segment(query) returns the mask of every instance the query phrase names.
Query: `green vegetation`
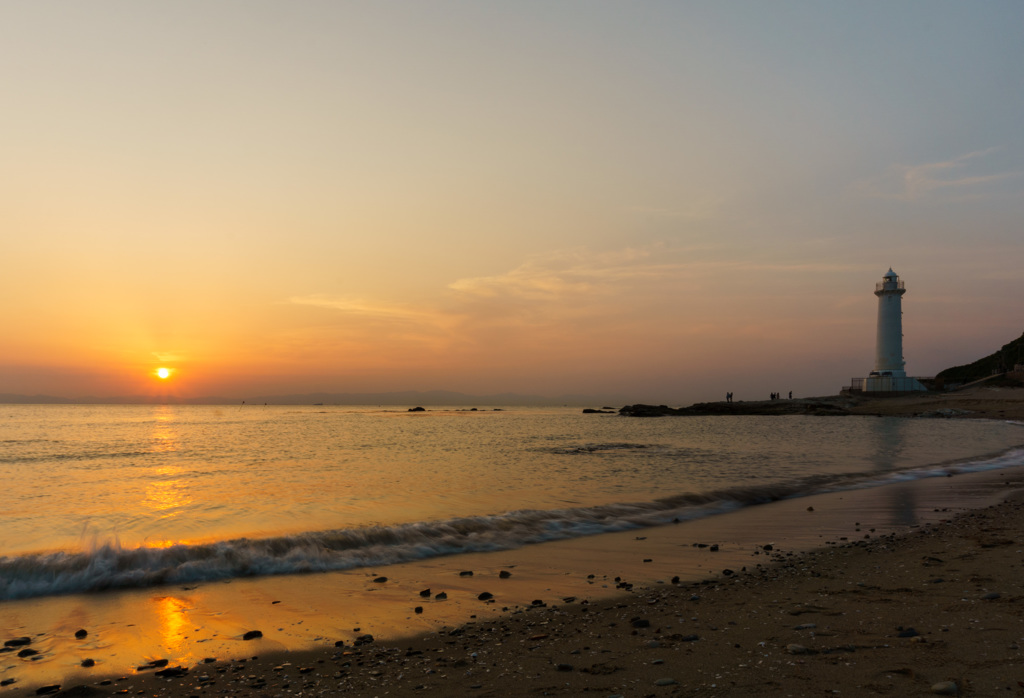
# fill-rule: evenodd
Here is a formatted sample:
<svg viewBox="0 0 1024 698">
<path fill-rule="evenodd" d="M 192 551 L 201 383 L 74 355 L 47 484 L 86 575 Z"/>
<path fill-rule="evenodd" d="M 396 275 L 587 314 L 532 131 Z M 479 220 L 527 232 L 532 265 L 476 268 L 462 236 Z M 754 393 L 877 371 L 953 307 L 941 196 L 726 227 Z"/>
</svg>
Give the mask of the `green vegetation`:
<svg viewBox="0 0 1024 698">
<path fill-rule="evenodd" d="M 1015 365 L 1024 364 L 1024 333 L 1020 337 L 1010 342 L 994 353 L 970 364 L 948 368 L 937 374 L 936 379 L 942 380 L 946 382 L 969 382 L 981 379 L 996 374 L 1012 371 Z"/>
</svg>

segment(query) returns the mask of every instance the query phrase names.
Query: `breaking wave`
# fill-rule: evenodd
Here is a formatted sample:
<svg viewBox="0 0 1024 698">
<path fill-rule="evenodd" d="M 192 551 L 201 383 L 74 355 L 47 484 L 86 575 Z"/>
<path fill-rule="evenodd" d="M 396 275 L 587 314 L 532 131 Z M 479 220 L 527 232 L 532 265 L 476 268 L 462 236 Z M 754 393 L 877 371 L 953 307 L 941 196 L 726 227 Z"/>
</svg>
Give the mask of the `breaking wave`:
<svg viewBox="0 0 1024 698">
<path fill-rule="evenodd" d="M 112 541 L 82 552 L 53 552 L 0 558 L 0 600 L 172 584 L 189 584 L 242 577 L 334 571 L 391 564 L 465 553 L 507 550 L 531 544 L 635 529 L 700 518 L 766 502 L 824 492 L 878 486 L 895 482 L 1024 464 L 1024 450 L 1014 450 L 993 458 L 965 463 L 882 474 L 808 477 L 776 485 L 739 487 L 701 494 L 682 494 L 650 501 L 552 510 L 520 510 L 499 515 L 456 518 L 443 521 L 325 531 L 261 539 L 242 538 L 205 544 L 126 548 Z"/>
</svg>

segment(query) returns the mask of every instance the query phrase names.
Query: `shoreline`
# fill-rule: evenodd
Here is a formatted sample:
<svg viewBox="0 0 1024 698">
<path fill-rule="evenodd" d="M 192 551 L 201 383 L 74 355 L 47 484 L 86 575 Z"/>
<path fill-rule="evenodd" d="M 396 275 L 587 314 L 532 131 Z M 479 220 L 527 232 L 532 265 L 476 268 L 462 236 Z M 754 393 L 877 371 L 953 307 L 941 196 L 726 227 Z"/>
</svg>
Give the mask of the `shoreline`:
<svg viewBox="0 0 1024 698">
<path fill-rule="evenodd" d="M 697 403 L 688 407 L 676 408 L 640 404 L 626 406 L 619 410 L 620 415 L 637 417 L 751 415 L 888 416 L 927 418 L 990 419 L 1013 421 L 1024 421 L 1024 388 L 975 386 L 967 389 L 938 393 L 911 393 L 880 397 L 845 395 L 771 400 Z"/>
<path fill-rule="evenodd" d="M 364 573 L 248 580 L 228 585 L 209 585 L 207 605 L 260 603 L 263 638 L 247 642 L 238 639 L 246 626 L 229 611 L 220 634 L 233 640 L 236 658 L 206 664 L 198 653 L 189 660 L 142 649 L 138 636 L 106 626 L 89 637 L 129 653 L 128 663 L 138 667 L 159 658 L 169 659 L 166 669 L 187 668 L 181 677 L 156 677 L 158 668 L 114 672 L 110 663 L 64 673 L 64 695 L 111 695 L 124 690 L 152 695 L 314 695 L 420 695 L 431 690 L 484 695 L 527 695 L 535 690 L 572 695 L 587 689 L 632 695 L 686 695 L 710 684 L 700 679 L 715 660 L 729 673 L 770 660 L 781 686 L 796 680 L 794 668 L 866 649 L 860 639 L 813 628 L 792 631 L 803 620 L 771 616 L 776 625 L 753 638 L 748 610 L 792 596 L 796 586 L 820 585 L 822 579 L 841 581 L 835 566 L 851 555 L 869 564 L 864 574 L 920 567 L 922 557 L 906 554 L 920 535 L 947 532 L 961 542 L 992 535 L 974 521 L 1010 517 L 1024 544 L 1024 511 L 1018 503 L 977 510 L 963 509 L 967 500 L 980 507 L 1024 487 L 1024 467 L 773 502 L 717 517 L 649 529 L 378 569 Z M 343 596 L 346 582 L 356 609 L 370 598 L 391 601 L 392 613 L 370 619 L 333 599 L 309 611 L 298 623 L 331 615 L 359 619 L 360 625 L 324 636 L 314 649 L 295 649 L 269 613 L 325 596 Z M 834 614 L 859 615 L 862 595 L 877 592 L 876 584 L 843 591 L 838 600 L 858 603 L 843 609 L 801 611 L 800 615 L 836 623 Z M 893 610 L 924 601 L 941 586 L 918 588 L 900 584 L 877 608 Z M 1021 576 L 1005 564 L 1001 574 L 988 569 L 974 578 L 999 581 L 999 608 L 1014 609 L 1011 599 L 1020 593 L 1020 582 L 1003 582 L 1006 575 Z M 33 680 L 27 671 L 15 684 L 0 689 L 0 696 L 28 696 L 48 681 Z M 214 618 L 215 611 L 199 621 L 184 602 L 179 616 L 169 616 L 183 634 Z M 418 596 L 422 585 L 447 590 L 451 598 L 443 603 Z M 1015 552 L 1019 570 L 1019 548 L 1002 544 L 971 552 L 979 556 Z M 176 598 L 181 589 L 139 591 L 137 597 Z M 374 633 L 376 641 L 355 647 L 354 638 Z M 373 584 L 370 574 L 388 574 L 389 583 Z M 809 650 L 790 657 L 788 645 L 796 643 Z M 71 599 L 95 606 L 97 595 Z M 465 565 L 476 570 L 473 577 L 458 576 Z M 893 628 L 922 621 L 893 619 Z M 484 591 L 496 595 L 490 602 L 475 598 Z M 388 624 L 408 632 L 377 632 Z M 854 650 L 837 649 L 841 635 Z M 742 679 L 729 689 L 743 696 Z M 501 569 L 512 570 L 510 579 L 498 578 Z M 901 644 L 889 639 L 873 649 Z M 933 670 L 910 669 L 919 678 Z M 734 652 L 721 641 L 735 638 Z M 806 588 L 809 600 L 823 592 Z M 726 610 L 737 617 L 715 620 Z M 515 677 L 515 691 L 505 682 Z M 955 635 L 941 636 L 948 645 Z"/>
</svg>

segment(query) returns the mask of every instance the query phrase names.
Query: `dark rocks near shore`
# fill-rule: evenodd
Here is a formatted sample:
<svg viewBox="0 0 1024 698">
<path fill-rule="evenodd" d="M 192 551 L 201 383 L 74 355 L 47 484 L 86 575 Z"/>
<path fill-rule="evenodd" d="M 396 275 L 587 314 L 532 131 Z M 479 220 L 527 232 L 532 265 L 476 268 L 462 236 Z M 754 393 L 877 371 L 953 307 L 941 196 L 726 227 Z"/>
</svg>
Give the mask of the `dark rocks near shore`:
<svg viewBox="0 0 1024 698">
<path fill-rule="evenodd" d="M 644 404 L 626 405 L 619 410 L 619 415 L 633 417 L 699 416 L 740 415 L 803 415 L 826 416 L 845 416 L 852 413 L 840 398 L 815 398 L 807 399 L 731 402 L 696 403 L 688 407 L 674 408 L 664 405 L 650 405 Z"/>
<path fill-rule="evenodd" d="M 262 638 L 264 634 L 258 630 L 250 630 L 245 633 L 241 638 L 245 641 Z"/>
<path fill-rule="evenodd" d="M 185 667 L 178 666 L 176 667 L 171 667 L 155 672 L 155 675 L 164 678 L 174 678 L 187 675 L 189 670 Z"/>
</svg>

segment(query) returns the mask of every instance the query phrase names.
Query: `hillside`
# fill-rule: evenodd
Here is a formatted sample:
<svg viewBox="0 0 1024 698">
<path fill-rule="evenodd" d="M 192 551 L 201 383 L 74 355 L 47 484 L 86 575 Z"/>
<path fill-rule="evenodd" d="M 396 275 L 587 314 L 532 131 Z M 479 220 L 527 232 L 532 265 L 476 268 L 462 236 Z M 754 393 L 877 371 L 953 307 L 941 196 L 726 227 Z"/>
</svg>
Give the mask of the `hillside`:
<svg viewBox="0 0 1024 698">
<path fill-rule="evenodd" d="M 994 374 L 1012 371 L 1015 365 L 1024 364 L 1024 333 L 1020 337 L 1010 342 L 997 351 L 970 364 L 948 368 L 937 374 L 936 379 L 948 382 L 969 382 L 981 379 Z"/>
</svg>

